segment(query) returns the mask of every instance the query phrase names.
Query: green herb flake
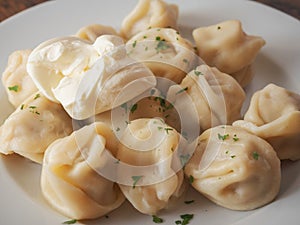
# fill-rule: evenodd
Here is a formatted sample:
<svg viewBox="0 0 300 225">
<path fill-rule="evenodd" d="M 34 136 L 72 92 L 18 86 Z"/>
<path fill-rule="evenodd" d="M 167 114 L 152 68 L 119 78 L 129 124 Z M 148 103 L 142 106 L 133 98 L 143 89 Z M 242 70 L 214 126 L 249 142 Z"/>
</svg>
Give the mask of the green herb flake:
<svg viewBox="0 0 300 225">
<path fill-rule="evenodd" d="M 196 76 L 203 75 L 203 73 L 199 71 L 195 70 L 194 69 L 194 73 Z"/>
<path fill-rule="evenodd" d="M 116 129 L 117 132 L 121 130 L 120 129 L 118 126 Z"/>
<path fill-rule="evenodd" d="M 195 202 L 195 200 L 188 200 L 183 202 L 186 204 L 191 204 Z"/>
<path fill-rule="evenodd" d="M 188 60 L 184 58 L 183 61 L 184 63 L 188 64 Z"/>
<path fill-rule="evenodd" d="M 136 185 L 138 182 L 143 176 L 133 176 L 131 177 L 133 181 L 133 190 L 136 186 Z"/>
<path fill-rule="evenodd" d="M 166 127 L 168 128 L 164 128 L 164 130 L 165 130 L 168 135 L 170 130 L 171 131 L 174 129 L 172 128 Z"/>
<path fill-rule="evenodd" d="M 34 106 L 29 106 L 30 109 L 36 109 L 38 107 Z"/>
<path fill-rule="evenodd" d="M 252 155 L 255 160 L 258 160 L 259 158 L 259 154 L 257 152 L 253 152 L 253 154 Z"/>
<path fill-rule="evenodd" d="M 145 35 L 142 37 L 145 39 L 148 37 Z"/>
<path fill-rule="evenodd" d="M 34 100 L 35 100 L 41 97 L 40 94 L 36 94 L 34 98 Z"/>
<path fill-rule="evenodd" d="M 219 132 L 218 134 L 218 139 L 223 141 L 227 139 L 229 136 L 229 134 L 221 135 Z"/>
<path fill-rule="evenodd" d="M 137 41 L 135 40 L 132 45 L 133 48 L 135 48 L 137 43 Z"/>
<path fill-rule="evenodd" d="M 233 139 L 235 142 L 239 140 L 239 139 L 235 133 Z"/>
<path fill-rule="evenodd" d="M 133 113 L 137 110 L 138 104 L 137 103 L 131 106 L 133 107 L 130 108 L 130 112 Z"/>
<path fill-rule="evenodd" d="M 71 219 L 73 220 L 69 220 L 62 223 L 63 224 L 73 224 L 77 223 L 77 220 L 75 219 Z"/>
<path fill-rule="evenodd" d="M 231 155 L 231 157 L 232 159 L 236 157 L 236 155 Z"/>
<path fill-rule="evenodd" d="M 191 185 L 194 181 L 194 178 L 191 174 L 189 177 L 189 182 Z"/>
<path fill-rule="evenodd" d="M 183 88 L 177 92 L 176 91 L 176 95 L 184 92 L 188 90 L 188 87 L 184 87 L 186 88 Z"/>
<path fill-rule="evenodd" d="M 161 37 L 157 36 L 156 39 L 156 41 L 158 41 L 156 48 L 155 48 L 157 51 L 158 52 L 165 50 L 171 47 L 166 43 L 165 39 L 162 39 L 161 41 Z"/>
<path fill-rule="evenodd" d="M 11 91 L 18 92 L 19 90 L 19 86 L 17 85 L 12 86 L 8 87 L 8 90 Z"/>
<path fill-rule="evenodd" d="M 23 103 L 20 108 L 22 111 L 24 109 L 25 105 Z"/>
<path fill-rule="evenodd" d="M 219 26 L 216 28 L 219 30 L 222 28 Z"/>
<path fill-rule="evenodd" d="M 155 215 L 152 215 L 152 221 L 155 223 L 162 223 L 165 221 L 163 219 Z"/>
<path fill-rule="evenodd" d="M 174 222 L 177 224 L 185 225 L 189 224 L 190 220 L 192 220 L 194 216 L 194 214 L 182 214 L 184 215 L 180 215 L 180 219 L 181 217 L 182 221 L 178 220 Z"/>
</svg>

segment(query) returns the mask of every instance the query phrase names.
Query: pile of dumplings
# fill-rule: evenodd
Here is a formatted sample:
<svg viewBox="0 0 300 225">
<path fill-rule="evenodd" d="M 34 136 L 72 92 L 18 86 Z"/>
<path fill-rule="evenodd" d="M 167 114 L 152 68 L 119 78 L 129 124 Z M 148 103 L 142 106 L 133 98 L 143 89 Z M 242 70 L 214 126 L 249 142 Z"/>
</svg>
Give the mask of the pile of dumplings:
<svg viewBox="0 0 300 225">
<path fill-rule="evenodd" d="M 156 215 L 162 210 L 166 209 L 183 195 L 189 185 L 218 205 L 235 210 L 252 210 L 272 202 L 279 193 L 281 178 L 280 160 L 300 160 L 300 95 L 271 83 L 253 95 L 247 112 L 243 117 L 240 112 L 246 97 L 244 89 L 252 80 L 254 73 L 252 65 L 261 48 L 266 44 L 262 37 L 247 35 L 243 30 L 241 22 L 237 20 L 224 21 L 212 26 L 195 28 L 192 34 L 194 40 L 187 40 L 180 33 L 177 23 L 179 12 L 178 6 L 159 0 L 140 0 L 131 13 L 124 19 L 119 32 L 109 26 L 94 24 L 80 29 L 75 35 L 47 40 L 32 50 L 17 50 L 10 55 L 2 79 L 9 101 L 16 109 L 0 127 L 0 152 L 5 155 L 17 154 L 41 165 L 41 191 L 48 203 L 61 214 L 76 220 L 99 218 L 118 208 L 127 199 L 141 214 Z"/>
</svg>

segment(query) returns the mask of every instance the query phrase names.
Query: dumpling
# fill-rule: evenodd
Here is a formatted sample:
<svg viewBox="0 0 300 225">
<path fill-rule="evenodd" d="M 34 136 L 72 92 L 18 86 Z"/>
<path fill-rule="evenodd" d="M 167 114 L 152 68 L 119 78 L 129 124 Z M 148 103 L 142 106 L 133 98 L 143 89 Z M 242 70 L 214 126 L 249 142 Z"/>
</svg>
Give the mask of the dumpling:
<svg viewBox="0 0 300 225">
<path fill-rule="evenodd" d="M 49 145 L 55 140 L 69 135 L 73 131 L 72 120 L 64 110 L 61 105 L 50 101 L 40 93 L 36 93 L 30 97 L 17 108 L 16 111 L 11 114 L 0 128 L 0 152 L 5 155 L 9 154 L 16 153 L 36 162 L 41 163 L 43 159 L 44 152 Z"/>
<path fill-rule="evenodd" d="M 281 160 L 286 159 L 296 160 L 300 159 L 300 95 L 278 86 L 274 84 L 270 84 L 258 91 L 252 96 L 250 105 L 244 117 L 244 120 L 237 121 L 232 125 L 241 127 L 254 134 L 268 141 L 273 147 Z"/>
<path fill-rule="evenodd" d="M 69 115 L 73 118 L 79 120 L 85 119 L 118 106 L 151 88 L 156 85 L 156 81 L 154 75 L 146 66 L 131 59 L 127 55 L 122 38 L 112 35 L 102 35 L 91 45 L 78 38 L 70 37 L 49 41 L 42 44 L 36 48 L 30 56 L 27 67 L 29 73 L 41 91 L 51 100 L 61 103 Z"/>
<path fill-rule="evenodd" d="M 35 85 L 31 78 L 28 74 L 26 70 L 26 65 L 28 57 L 32 50 L 19 50 L 15 51 L 9 56 L 7 65 L 5 71 L 3 72 L 2 79 L 3 86 L 4 86 L 7 93 L 9 102 L 16 108 L 24 101 L 33 94 L 37 92 L 38 90 Z"/>
<path fill-rule="evenodd" d="M 178 9 L 177 5 L 173 4 L 169 4 L 161 0 L 140 0 L 139 2 L 132 12 L 123 20 L 121 30 L 121 34 L 127 39 L 131 38 L 131 37 L 140 32 L 150 28 L 164 28 L 168 27 L 176 29 L 177 27 Z"/>
<path fill-rule="evenodd" d="M 179 134 L 172 128 L 168 126 L 159 119 L 139 119 L 131 121 L 123 134 L 118 151 L 117 157 L 120 161 L 119 176 L 119 185 L 123 193 L 132 205 L 139 211 L 145 214 L 154 215 L 160 210 L 168 207 L 171 202 L 182 194 L 186 186 L 184 180 L 184 176 L 181 167 L 177 170 L 172 164 L 172 159 L 179 144 Z M 124 163 L 128 167 L 122 166 Z"/>
<path fill-rule="evenodd" d="M 94 43 L 99 36 L 104 35 L 117 35 L 117 33 L 114 28 L 110 27 L 111 26 L 106 26 L 99 24 L 93 24 L 86 26 L 79 29 L 75 36 L 76 36 L 89 42 Z"/>
<path fill-rule="evenodd" d="M 98 218 L 117 208 L 123 203 L 125 199 L 118 186 L 115 182 L 108 179 L 101 174 L 102 167 L 109 167 L 109 157 L 111 154 L 106 143 L 107 138 L 103 129 L 106 125 L 102 123 L 93 123 L 74 132 L 69 136 L 58 140 L 51 144 L 46 151 L 43 163 L 41 178 L 41 186 L 42 194 L 51 206 L 64 215 L 77 220 Z"/>
<path fill-rule="evenodd" d="M 280 189 L 281 175 L 280 161 L 277 156 L 271 145 L 264 140 L 248 132 L 241 128 L 230 126 L 219 126 L 210 129 L 201 134 L 198 140 L 198 145 L 192 157 L 185 167 L 185 175 L 190 178 L 191 184 L 194 188 L 216 204 L 234 210 L 251 210 L 262 206 L 271 202 L 277 195 Z"/>
<path fill-rule="evenodd" d="M 241 118 L 241 109 L 246 96 L 245 93 L 238 83 L 230 76 L 221 72 L 216 68 L 212 68 L 206 65 L 202 65 L 191 71 L 183 80 L 180 85 L 175 85 L 170 87 L 167 98 L 174 106 L 174 108 L 168 112 L 169 117 L 167 118 L 166 122 L 180 131 L 180 119 L 184 118 L 177 118 L 172 111 L 179 111 L 184 112 L 187 118 L 197 118 L 199 126 L 200 126 L 202 131 L 215 126 L 223 124 L 230 124 L 234 121 Z M 191 99 L 189 103 L 184 99 L 186 94 Z M 196 110 L 192 110 L 194 107 Z M 198 115 L 192 115 L 196 113 Z"/>
<path fill-rule="evenodd" d="M 193 35 L 198 51 L 199 56 L 210 66 L 216 67 L 221 71 L 231 75 L 239 82 L 242 87 L 245 87 L 252 79 L 253 75 L 251 65 L 255 59 L 260 49 L 265 45 L 265 41 L 261 37 L 248 35 L 243 31 L 241 22 L 237 20 L 228 20 L 230 21 L 225 21 L 218 24 L 206 27 L 201 27 L 194 30 Z"/>
<path fill-rule="evenodd" d="M 155 76 L 160 77 L 167 79 L 176 83 L 180 83 L 189 71 L 199 64 L 199 58 L 194 52 L 192 44 L 181 36 L 176 30 L 169 28 L 152 28 L 139 33 L 128 40 L 126 44 L 128 53 L 130 57 L 136 60 L 144 63 L 151 69 Z"/>
</svg>

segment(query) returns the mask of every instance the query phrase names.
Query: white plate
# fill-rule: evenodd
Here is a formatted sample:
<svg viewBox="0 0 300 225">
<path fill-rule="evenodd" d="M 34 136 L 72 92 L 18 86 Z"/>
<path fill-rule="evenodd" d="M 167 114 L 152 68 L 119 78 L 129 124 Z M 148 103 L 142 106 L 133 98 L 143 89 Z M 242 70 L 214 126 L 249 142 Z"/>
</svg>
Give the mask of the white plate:
<svg viewBox="0 0 300 225">
<path fill-rule="evenodd" d="M 278 11 L 251 1 L 233 0 L 217 0 L 203 1 L 195 0 L 181 1 L 174 2 L 180 6 L 180 16 L 179 23 L 183 32 L 187 35 L 195 27 L 212 24 L 229 19 L 238 19 L 242 21 L 245 30 L 250 34 L 260 35 L 267 41 L 267 45 L 263 48 L 255 63 L 256 76 L 253 82 L 247 90 L 248 96 L 268 83 L 272 82 L 299 93 L 300 89 L 300 47 L 299 43 L 300 31 L 300 21 Z M 59 1 L 52 1 L 39 5 L 14 16 L 0 24 L 0 67 L 2 72 L 6 65 L 8 56 L 13 50 L 32 48 L 41 42 L 53 37 L 63 36 L 75 33 L 81 27 L 89 24 L 96 23 L 111 25 L 119 29 L 122 20 L 135 5 L 136 1 L 125 1 L 111 0 L 107 1 L 91 0 L 61 0 Z M 231 211 L 215 205 L 202 197 L 191 189 L 182 201 L 194 199 L 195 203 L 188 205 L 182 203 L 175 207 L 162 212 L 160 216 L 165 219 L 165 224 L 174 224 L 181 214 L 188 213 L 196 214 L 190 224 L 231 225 L 246 225 L 251 224 L 278 225 L 287 224 L 292 225 L 300 223 L 299 213 L 300 191 L 300 162 L 283 165 L 283 177 L 281 190 L 277 199 L 272 203 L 262 208 L 248 212 Z M 23 224 L 38 225 L 51 225 L 60 224 L 69 219 L 62 216 L 50 208 L 43 200 L 39 187 L 39 166 L 15 156 L 0 157 L 0 223 L 7 225 Z M 122 207 L 109 214 L 109 218 L 102 218 L 96 221 L 84 222 L 88 224 L 108 224 L 153 225 L 152 218 L 139 213 L 126 202 Z M 2 85 L 0 85 L 0 125 L 12 111 Z"/>
</svg>

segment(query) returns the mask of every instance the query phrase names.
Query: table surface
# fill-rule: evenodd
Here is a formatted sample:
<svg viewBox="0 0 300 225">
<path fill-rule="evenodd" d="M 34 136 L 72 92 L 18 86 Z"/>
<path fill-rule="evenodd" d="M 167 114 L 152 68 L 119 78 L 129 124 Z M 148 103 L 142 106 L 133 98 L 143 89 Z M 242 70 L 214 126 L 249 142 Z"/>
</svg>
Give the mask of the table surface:
<svg viewBox="0 0 300 225">
<path fill-rule="evenodd" d="M 0 22 L 13 15 L 25 9 L 41 3 L 46 1 L 48 0 L 0 0 Z M 298 0 L 254 0 L 270 6 L 286 13 L 300 20 L 300 1 Z"/>
</svg>

